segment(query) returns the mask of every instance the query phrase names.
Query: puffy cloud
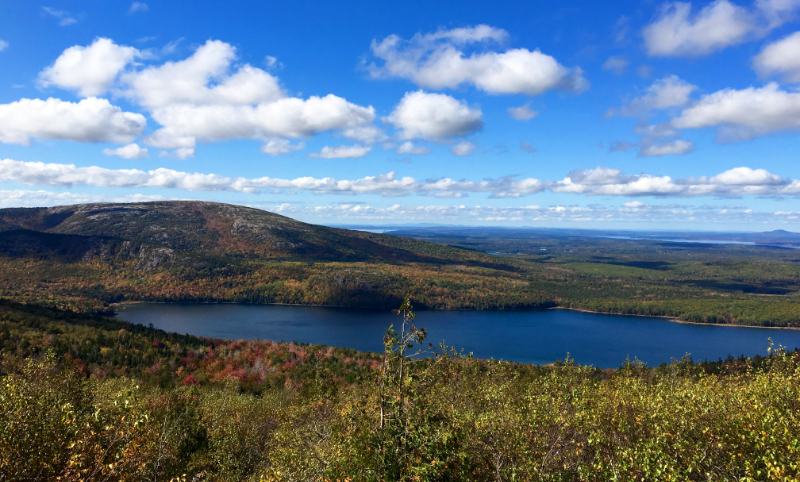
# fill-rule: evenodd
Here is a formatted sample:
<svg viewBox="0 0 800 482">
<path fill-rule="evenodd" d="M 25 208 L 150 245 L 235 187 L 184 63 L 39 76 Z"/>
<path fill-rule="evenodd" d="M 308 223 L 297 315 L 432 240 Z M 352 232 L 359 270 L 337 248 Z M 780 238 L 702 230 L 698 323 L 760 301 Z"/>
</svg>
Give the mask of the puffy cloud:
<svg viewBox="0 0 800 482">
<path fill-rule="evenodd" d="M 283 139 L 272 139 L 265 143 L 261 148 L 261 152 L 270 155 L 276 155 L 287 154 L 297 150 L 301 150 L 306 146 L 302 141 L 296 145 L 292 145 L 289 140 Z"/>
<path fill-rule="evenodd" d="M 144 141 L 149 145 L 162 148 L 194 148 L 196 141 L 210 141 L 241 138 L 248 139 L 305 138 L 325 131 L 353 129 L 370 125 L 375 116 L 373 108 L 357 106 L 340 97 L 329 95 L 324 97 L 311 97 L 306 100 L 295 98 L 286 98 L 271 102 L 260 103 L 254 106 L 222 104 L 200 105 L 178 104 L 154 110 L 150 115 L 163 127 L 152 134 Z"/>
<path fill-rule="evenodd" d="M 123 94 L 147 107 L 155 109 L 181 104 L 202 105 L 216 104 L 223 105 L 246 105 L 274 101 L 286 97 L 277 79 L 265 71 L 246 64 L 242 66 L 233 74 L 229 74 L 230 65 L 236 58 L 235 48 L 229 44 L 219 41 L 209 40 L 195 51 L 193 55 L 184 60 L 176 62 L 167 62 L 159 66 L 153 66 L 123 75 L 122 79 L 126 86 Z"/>
<path fill-rule="evenodd" d="M 628 60 L 623 57 L 619 56 L 612 56 L 607 59 L 604 63 L 602 67 L 604 70 L 608 70 L 618 75 L 622 75 L 625 71 L 630 63 Z"/>
<path fill-rule="evenodd" d="M 713 183 L 728 185 L 758 185 L 781 186 L 786 184 L 786 180 L 763 169 L 753 169 L 746 167 L 740 167 L 731 169 L 715 176 L 711 177 L 709 181 Z"/>
<path fill-rule="evenodd" d="M 78 90 L 80 94 L 90 96 L 111 90 L 147 108 L 152 118 L 162 126 L 143 140 L 146 145 L 163 149 L 174 149 L 172 153 L 162 152 L 162 156 L 184 159 L 194 156 L 197 143 L 234 139 L 253 139 L 265 141 L 261 151 L 270 155 L 287 153 L 302 148 L 303 144 L 290 145 L 289 139 L 307 138 L 328 131 L 368 145 L 389 139 L 382 130 L 373 125 L 375 114 L 374 108 L 358 106 L 334 95 L 304 99 L 288 97 L 281 87 L 277 78 L 263 70 L 247 64 L 232 68 L 237 56 L 235 47 L 221 41 L 209 40 L 184 60 L 125 70 L 137 57 L 151 60 L 152 56 L 131 47 L 119 46 L 109 39 L 99 38 L 87 47 L 76 46 L 68 49 L 49 67 L 40 74 L 40 84 Z M 132 137 L 113 137 L 113 132 L 103 140 L 132 141 Z M 2 132 L 0 140 L 12 138 L 11 134 Z M 105 119 L 99 118 L 95 122 L 100 123 Z"/>
<path fill-rule="evenodd" d="M 767 19 L 769 23 L 767 28 L 775 28 L 790 20 L 795 16 L 795 12 L 800 6 L 800 0 L 756 0 L 756 6 Z"/>
<path fill-rule="evenodd" d="M 98 38 L 88 47 L 74 46 L 67 49 L 58 57 L 54 63 L 39 74 L 39 84 L 45 87 L 52 85 L 71 90 L 76 90 L 82 97 L 97 96 L 106 92 L 123 69 L 136 58 L 141 56 L 141 52 L 135 48 L 117 45 L 111 40 L 107 38 Z"/>
<path fill-rule="evenodd" d="M 349 127 L 342 130 L 341 133 L 344 137 L 361 142 L 371 144 L 386 141 L 388 137 L 383 130 L 371 124 L 362 124 L 353 127 Z"/>
<path fill-rule="evenodd" d="M 413 193 L 433 195 L 444 192 L 477 192 L 490 193 L 496 197 L 518 197 L 542 191 L 545 185 L 537 179 L 525 179 L 516 181 L 511 177 L 477 182 L 465 181 L 455 181 L 449 178 L 421 181 L 408 177 L 398 178 L 395 172 L 353 180 L 339 180 L 332 178 L 321 178 L 304 177 L 291 180 L 265 177 L 257 178 L 232 178 L 212 174 L 190 173 L 163 168 L 147 171 L 132 169 L 108 169 L 96 166 L 80 167 L 70 164 L 27 162 L 6 159 L 0 161 L 0 182 L 14 181 L 30 185 L 41 185 L 65 187 L 80 186 L 139 188 L 166 188 L 193 191 L 225 191 L 255 193 L 277 189 L 305 190 L 317 193 L 360 194 L 372 193 L 391 196 Z"/>
<path fill-rule="evenodd" d="M 511 117 L 519 121 L 534 119 L 540 112 L 530 109 L 530 104 L 526 104 L 520 107 L 508 108 L 507 111 Z"/>
<path fill-rule="evenodd" d="M 148 157 L 148 150 L 139 146 L 137 143 L 132 143 L 116 149 L 103 149 L 103 154 L 110 156 L 117 156 L 126 159 L 143 159 Z"/>
<path fill-rule="evenodd" d="M 129 15 L 137 12 L 144 12 L 148 11 L 149 8 L 147 4 L 142 2 L 133 2 L 130 7 L 129 11 Z"/>
<path fill-rule="evenodd" d="M 800 32 L 797 32 L 766 46 L 753 60 L 754 69 L 762 76 L 779 75 L 789 82 L 800 82 Z"/>
<path fill-rule="evenodd" d="M 618 109 L 608 109 L 606 116 L 612 116 L 616 115 L 643 118 L 635 125 L 634 132 L 643 138 L 638 142 L 634 143 L 624 142 L 615 142 L 610 145 L 609 152 L 622 152 L 634 147 L 640 147 L 638 157 L 648 157 L 678 154 L 687 154 L 693 151 L 695 146 L 692 142 L 680 140 L 660 144 L 658 140 L 667 137 L 679 138 L 682 134 L 670 123 L 649 124 L 645 118 L 650 115 L 652 111 L 681 107 L 689 103 L 691 94 L 698 88 L 684 81 L 676 76 L 672 75 L 659 80 L 646 89 L 645 94 L 632 100 Z"/>
<path fill-rule="evenodd" d="M 6 41 L 2 39 L 0 39 L 0 52 L 1 52 L 7 49 L 9 45 L 10 44 Z"/>
<path fill-rule="evenodd" d="M 55 140 L 70 140 L 80 142 L 109 142 L 122 143 L 131 142 L 142 134 L 146 121 L 143 115 L 137 113 L 123 112 L 119 107 L 111 105 L 108 100 L 91 97 L 74 103 L 52 98 L 46 100 L 34 99 L 24 99 L 8 104 L 0 104 L 0 142 L 29 145 L 32 137 Z"/>
<path fill-rule="evenodd" d="M 782 178 L 762 169 L 753 169 L 746 167 L 734 168 L 712 177 L 688 178 L 674 180 L 668 176 L 655 176 L 647 174 L 625 175 L 620 170 L 598 167 L 600 168 L 572 172 L 564 180 L 548 185 L 552 191 L 563 193 L 577 193 L 589 195 L 679 197 L 711 196 L 732 197 L 748 195 L 767 196 L 800 196 L 800 181 Z"/>
<path fill-rule="evenodd" d="M 647 52 L 650 56 L 702 56 L 717 50 L 741 43 L 752 37 L 756 28 L 756 20 L 751 12 L 744 8 L 735 5 L 726 0 L 716 0 L 691 17 L 692 3 L 675 2 L 664 6 L 658 19 L 643 29 L 643 35 Z"/>
<path fill-rule="evenodd" d="M 691 153 L 695 149 L 695 144 L 689 141 L 681 140 L 677 140 L 675 141 L 666 143 L 643 146 L 638 155 L 638 157 L 655 157 L 668 155 L 685 154 Z"/>
<path fill-rule="evenodd" d="M 445 178 L 420 181 L 410 177 L 400 177 L 394 172 L 352 180 L 304 177 L 294 179 L 227 177 L 214 174 L 190 173 L 163 168 L 147 171 L 132 169 L 109 169 L 96 166 L 80 167 L 70 164 L 27 162 L 6 159 L 0 161 L 0 182 L 16 181 L 24 184 L 62 187 L 87 186 L 123 188 L 162 188 L 212 192 L 225 191 L 249 193 L 272 192 L 277 189 L 333 194 L 378 194 L 391 197 L 413 194 L 431 196 L 462 197 L 470 193 L 487 193 L 494 198 L 518 198 L 548 190 L 557 193 L 581 194 L 590 196 L 673 197 L 800 196 L 800 181 L 780 177 L 765 170 L 745 167 L 734 168 L 716 175 L 676 179 L 648 174 L 628 175 L 619 170 L 601 167 L 594 169 L 573 171 L 561 181 L 542 181 L 534 178 L 516 179 L 512 176 L 475 182 Z"/>
<path fill-rule="evenodd" d="M 313 153 L 308 156 L 314 158 L 332 159 L 339 158 L 360 158 L 366 156 L 371 151 L 371 147 L 367 146 L 342 146 L 332 147 L 326 146 L 318 153 Z"/>
<path fill-rule="evenodd" d="M 58 10 L 47 6 L 43 6 L 42 9 L 45 13 L 59 20 L 59 26 L 66 26 L 71 25 L 77 23 L 77 21 L 69 12 L 62 10 Z"/>
<path fill-rule="evenodd" d="M 426 147 L 422 146 L 415 146 L 411 141 L 407 141 L 397 147 L 396 152 L 400 154 L 421 155 L 428 154 L 432 151 Z"/>
<path fill-rule="evenodd" d="M 196 151 L 194 148 L 182 147 L 184 148 L 179 148 L 175 149 L 174 154 L 176 158 L 183 160 L 193 157 Z"/>
<path fill-rule="evenodd" d="M 727 0 L 716 0 L 692 16 L 692 3 L 675 2 L 664 5 L 657 20 L 645 27 L 642 32 L 648 54 L 652 56 L 674 56 L 695 57 L 709 54 L 715 51 L 761 37 L 791 18 L 800 5 L 799 0 L 756 0 L 754 8 L 750 9 L 738 6 Z"/>
<path fill-rule="evenodd" d="M 485 25 L 475 27 L 461 28 L 416 35 L 407 42 L 396 35 L 391 35 L 380 41 L 373 40 L 371 47 L 372 54 L 384 63 L 379 66 L 373 63 L 368 68 L 372 78 L 383 78 L 396 77 L 408 79 L 421 87 L 433 89 L 455 88 L 463 84 L 470 84 L 491 94 L 517 94 L 538 95 L 554 88 L 579 93 L 589 88 L 579 68 L 569 69 L 561 65 L 552 57 L 537 50 L 512 49 L 501 52 L 485 52 L 466 54 L 464 48 L 474 43 L 502 42 L 507 36 L 506 31 Z"/>
<path fill-rule="evenodd" d="M 695 128 L 718 127 L 718 139 L 725 141 L 733 141 L 752 138 L 774 132 L 800 129 L 800 93 L 782 91 L 775 82 L 761 88 L 749 88 L 740 90 L 726 89 L 702 97 L 698 102 L 683 110 L 679 116 L 671 121 L 672 126 L 680 129 Z"/>
<path fill-rule="evenodd" d="M 444 94 L 426 93 L 422 91 L 406 93 L 406 94 L 392 113 L 384 119 L 400 130 L 399 135 L 402 139 L 422 138 L 426 140 L 439 141 L 457 137 L 465 137 L 483 128 L 482 113 L 480 109 L 474 109 L 450 96 Z"/>
<path fill-rule="evenodd" d="M 232 139 L 265 139 L 265 144 L 261 150 L 269 155 L 283 154 L 296 149 L 303 144 L 292 146 L 287 139 L 307 138 L 323 132 L 335 131 L 348 138 L 367 143 L 378 142 L 387 138 L 383 131 L 372 125 L 375 115 L 374 108 L 358 106 L 334 95 L 304 99 L 287 96 L 280 86 L 278 79 L 265 71 L 246 64 L 231 73 L 231 66 L 236 57 L 236 49 L 227 43 L 210 40 L 200 47 L 187 59 L 151 67 L 122 75 L 123 94 L 151 109 L 151 117 L 163 127 L 144 139 L 146 144 L 165 149 L 182 149 L 175 155 L 193 154 L 197 142 L 209 142 Z"/>
<path fill-rule="evenodd" d="M 469 156 L 474 151 L 477 146 L 473 143 L 468 141 L 462 141 L 452 146 L 451 151 L 454 154 L 458 156 Z"/>
<path fill-rule="evenodd" d="M 618 109 L 610 109 L 606 115 L 637 116 L 641 116 L 645 115 L 652 110 L 657 110 L 683 106 L 690 100 L 690 95 L 698 88 L 674 75 L 671 75 L 657 81 L 647 88 L 644 95 L 633 99 L 629 103 Z"/>
</svg>

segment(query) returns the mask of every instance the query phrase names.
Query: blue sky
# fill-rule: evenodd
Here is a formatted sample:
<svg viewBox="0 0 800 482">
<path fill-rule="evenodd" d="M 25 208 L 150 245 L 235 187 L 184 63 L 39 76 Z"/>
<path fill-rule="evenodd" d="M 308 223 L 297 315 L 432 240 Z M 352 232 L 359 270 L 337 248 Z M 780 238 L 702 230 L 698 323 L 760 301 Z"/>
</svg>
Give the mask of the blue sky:
<svg viewBox="0 0 800 482">
<path fill-rule="evenodd" d="M 501 8 L 490 2 L 232 2 L 188 1 L 94 2 L 5 2 L 0 10 L 0 206 L 39 206 L 101 201 L 196 199 L 251 205 L 310 222 L 329 224 L 390 224 L 413 223 L 651 229 L 797 230 L 800 217 L 800 142 L 800 0 L 686 2 L 504 2 Z"/>
</svg>

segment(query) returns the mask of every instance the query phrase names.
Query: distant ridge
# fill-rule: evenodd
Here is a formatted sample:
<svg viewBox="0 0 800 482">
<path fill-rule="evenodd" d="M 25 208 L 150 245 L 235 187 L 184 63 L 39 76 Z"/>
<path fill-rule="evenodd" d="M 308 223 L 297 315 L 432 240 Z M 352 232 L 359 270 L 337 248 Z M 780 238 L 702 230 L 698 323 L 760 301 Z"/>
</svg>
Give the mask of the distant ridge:
<svg viewBox="0 0 800 482">
<path fill-rule="evenodd" d="M 29 253 L 41 256 L 51 253 L 71 259 L 83 258 L 103 248 L 97 244 L 107 243 L 106 250 L 133 249 L 138 253 L 143 249 L 152 251 L 152 246 L 173 250 L 164 256 L 175 257 L 177 251 L 199 255 L 239 258 L 243 257 L 347 261 L 370 260 L 389 262 L 439 262 L 463 251 L 426 242 L 385 235 L 308 224 L 268 211 L 228 204 L 200 201 L 159 201 L 136 203 L 97 203 L 39 208 L 22 208 L 0 209 L 0 239 L 0 249 L 8 253 L 11 248 L 8 241 L 13 235 L 18 245 L 22 236 L 28 239 Z M 60 234 L 64 245 L 80 252 L 68 253 L 64 246 L 58 247 Z M 88 238 L 81 242 L 67 236 Z M 11 233 L 21 229 L 26 233 Z"/>
<path fill-rule="evenodd" d="M 112 303 L 125 301 L 277 303 L 369 308 L 396 308 L 406 296 L 414 298 L 417 308 L 458 309 L 526 309 L 556 306 L 553 300 L 540 290 L 531 289 L 521 279 L 519 263 L 477 251 L 402 237 L 312 225 L 262 210 L 227 204 L 196 201 L 166 201 L 128 204 L 96 203 L 46 208 L 0 209 L 0 297 L 26 302 L 41 303 L 81 311 L 107 311 Z M 433 288 L 436 279 L 443 287 Z"/>
</svg>

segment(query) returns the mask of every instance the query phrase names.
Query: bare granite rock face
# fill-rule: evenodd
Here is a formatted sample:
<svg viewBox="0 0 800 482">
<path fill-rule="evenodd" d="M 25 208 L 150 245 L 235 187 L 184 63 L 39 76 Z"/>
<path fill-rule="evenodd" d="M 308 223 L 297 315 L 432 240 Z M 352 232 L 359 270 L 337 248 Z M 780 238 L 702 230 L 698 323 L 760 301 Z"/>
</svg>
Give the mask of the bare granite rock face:
<svg viewBox="0 0 800 482">
<path fill-rule="evenodd" d="M 146 247 L 139 251 L 138 261 L 134 268 L 136 270 L 150 272 L 155 270 L 167 264 L 174 259 L 175 253 L 173 249 L 160 247 Z"/>
</svg>

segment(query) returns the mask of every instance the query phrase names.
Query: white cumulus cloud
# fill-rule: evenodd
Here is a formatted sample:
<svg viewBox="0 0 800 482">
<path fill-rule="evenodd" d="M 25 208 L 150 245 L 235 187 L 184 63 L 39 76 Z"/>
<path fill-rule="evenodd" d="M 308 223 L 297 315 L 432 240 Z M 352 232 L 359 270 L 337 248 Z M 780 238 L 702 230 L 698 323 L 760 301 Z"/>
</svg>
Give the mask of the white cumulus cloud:
<svg viewBox="0 0 800 482">
<path fill-rule="evenodd" d="M 392 34 L 381 41 L 372 40 L 371 53 L 383 64 L 370 64 L 368 68 L 372 78 L 383 78 L 396 77 L 408 79 L 421 87 L 433 89 L 455 88 L 463 84 L 472 84 L 477 88 L 492 94 L 517 94 L 538 95 L 554 88 L 579 93 L 589 88 L 579 68 L 570 69 L 560 64 L 556 59 L 537 50 L 532 51 L 524 48 L 506 50 L 502 52 L 484 51 L 467 54 L 464 49 L 472 44 L 484 45 L 503 42 L 509 36 L 504 30 L 484 25 L 461 28 L 416 35 L 408 41 Z"/>
<path fill-rule="evenodd" d="M 755 0 L 756 8 L 765 16 L 769 23 L 767 28 L 775 28 L 796 17 L 796 11 L 800 6 L 800 0 Z"/>
<path fill-rule="evenodd" d="M 263 141 L 262 152 L 270 155 L 283 154 L 302 148 L 303 144 L 290 144 L 290 139 L 304 139 L 329 131 L 364 144 L 372 144 L 389 139 L 384 132 L 373 124 L 375 117 L 375 108 L 359 106 L 332 94 L 305 99 L 288 96 L 281 86 L 278 78 L 263 70 L 247 64 L 236 64 L 237 52 L 231 44 L 211 39 L 196 49 L 188 58 L 145 66 L 136 63 L 137 58 L 145 62 L 154 60 L 154 55 L 131 47 L 121 46 L 106 38 L 98 38 L 89 46 L 74 46 L 64 51 L 39 77 L 40 86 L 52 85 L 76 91 L 83 96 L 93 96 L 110 91 L 144 107 L 160 126 L 143 140 L 146 145 L 175 151 L 161 152 L 160 156 L 184 159 L 194 156 L 198 142 L 210 142 L 237 139 L 253 139 Z M 10 128 L 0 139 L 11 139 L 14 129 Z M 111 125 L 107 138 L 115 138 L 115 126 Z M 50 127 L 44 125 L 37 128 L 47 133 Z M 99 125 L 104 119 L 100 117 L 94 121 Z M 128 136 L 121 143 L 134 140 Z M 99 100 L 85 99 L 95 104 Z"/>
<path fill-rule="evenodd" d="M 592 195 L 615 196 L 695 197 L 700 196 L 735 197 L 748 195 L 763 196 L 800 196 L 800 181 L 782 178 L 762 169 L 753 169 L 746 167 L 734 168 L 717 175 L 708 177 L 673 179 L 669 176 L 656 176 L 647 174 L 627 175 L 616 169 L 597 167 L 599 168 L 572 172 L 564 180 L 548 184 L 552 192 Z"/>
<path fill-rule="evenodd" d="M 82 97 L 97 96 L 106 92 L 122 70 L 136 58 L 141 56 L 141 52 L 135 48 L 117 45 L 111 40 L 107 38 L 98 38 L 88 47 L 74 46 L 67 49 L 59 56 L 53 64 L 42 71 L 39 75 L 39 84 L 44 87 L 54 85 L 64 89 L 77 91 Z"/>
<path fill-rule="evenodd" d="M 2 39 L 0 39 L 0 52 L 1 52 L 7 49 L 9 45 L 10 44 L 6 41 Z"/>
<path fill-rule="evenodd" d="M 645 27 L 643 31 L 647 53 L 652 56 L 699 56 L 706 55 L 716 50 L 741 43 L 751 36 L 755 28 L 755 20 L 748 10 L 733 4 L 726 0 L 717 0 L 691 16 L 692 4 L 680 2 L 671 3 L 664 6 L 659 18 L 653 23 Z"/>
<path fill-rule="evenodd" d="M 399 135 L 402 139 L 409 139 L 420 138 L 426 140 L 439 141 L 459 137 L 465 137 L 483 128 L 482 114 L 481 110 L 472 108 L 448 95 L 417 91 L 407 93 L 391 114 L 384 119 L 400 130 Z"/>
<path fill-rule="evenodd" d="M 731 46 L 762 37 L 792 18 L 800 5 L 799 0 L 757 0 L 751 9 L 736 5 L 727 0 L 716 0 L 701 9 L 693 15 L 691 2 L 674 2 L 665 4 L 656 20 L 644 28 L 642 32 L 647 53 L 652 56 L 674 56 L 693 57 L 702 56 Z"/>
<path fill-rule="evenodd" d="M 520 197 L 543 191 L 543 182 L 532 178 L 516 180 L 509 176 L 495 180 L 471 181 L 458 181 L 448 178 L 420 181 L 410 177 L 399 178 L 395 172 L 353 180 L 339 180 L 332 178 L 301 177 L 296 179 L 227 177 L 214 174 L 190 173 L 163 168 L 147 171 L 132 169 L 109 169 L 96 166 L 80 167 L 70 164 L 28 162 L 5 159 L 0 161 L 0 182 L 14 181 L 29 185 L 56 186 L 60 187 L 87 186 L 125 188 L 164 188 L 194 191 L 223 191 L 255 193 L 280 189 L 335 194 L 378 194 L 390 197 L 412 193 L 424 195 L 435 195 L 439 193 L 465 193 L 476 192 L 489 193 L 494 197 Z"/>
<path fill-rule="evenodd" d="M 183 61 L 171 62 L 124 74 L 121 79 L 125 85 L 124 95 L 147 107 L 155 109 L 179 104 L 202 105 L 216 104 L 231 105 L 246 105 L 277 100 L 286 97 L 277 79 L 265 71 L 245 64 L 232 73 L 230 71 L 231 64 L 237 57 L 235 48 L 225 42 L 210 40 L 195 51 L 193 55 Z"/>
<path fill-rule="evenodd" d="M 473 143 L 468 141 L 462 141 L 452 146 L 451 151 L 454 154 L 458 156 L 469 156 L 475 150 L 477 146 Z"/>
<path fill-rule="evenodd" d="M 646 115 L 649 111 L 665 109 L 682 106 L 688 103 L 690 99 L 690 95 L 698 88 L 674 75 L 671 75 L 657 81 L 647 88 L 645 94 L 642 96 L 635 98 L 625 105 L 618 109 L 610 109 L 607 114 L 610 115 L 633 116 L 633 117 Z"/>
<path fill-rule="evenodd" d="M 196 141 L 211 141 L 233 139 L 306 138 L 322 132 L 355 128 L 371 124 L 375 116 L 374 108 L 357 106 L 340 97 L 329 95 L 324 97 L 311 97 L 306 100 L 295 98 L 287 98 L 255 105 L 237 105 L 223 104 L 199 105 L 179 104 L 157 109 L 151 112 L 152 118 L 164 126 L 145 139 L 146 144 L 161 148 L 194 148 Z"/>
<path fill-rule="evenodd" d="M 148 157 L 148 150 L 139 146 L 137 143 L 132 143 L 116 149 L 103 149 L 103 154 L 110 156 L 117 156 L 126 159 L 143 159 Z"/>
<path fill-rule="evenodd" d="M 298 150 L 302 150 L 306 145 L 302 142 L 295 145 L 291 144 L 289 140 L 285 139 L 273 139 L 266 142 L 261 148 L 261 152 L 270 155 L 276 155 L 287 154 Z"/>
<path fill-rule="evenodd" d="M 760 88 L 752 87 L 740 90 L 726 89 L 704 96 L 696 103 L 683 110 L 680 115 L 671 121 L 672 126 L 680 129 L 718 127 L 718 138 L 723 141 L 733 141 L 752 138 L 774 132 L 800 130 L 800 93 L 781 90 L 775 82 Z"/>
<path fill-rule="evenodd" d="M 0 161 L 0 182 L 17 182 L 29 185 L 64 187 L 85 186 L 124 188 L 162 188 L 192 191 L 225 191 L 249 193 L 271 192 L 277 189 L 334 194 L 376 194 L 392 197 L 409 194 L 430 196 L 463 197 L 470 193 L 487 193 L 494 198 L 514 198 L 527 196 L 548 190 L 557 193 L 581 194 L 590 196 L 675 197 L 800 196 L 800 180 L 783 178 L 765 170 L 746 167 L 737 167 L 713 176 L 674 179 L 669 176 L 648 174 L 628 175 L 619 170 L 604 167 L 574 171 L 561 181 L 542 181 L 534 178 L 516 179 L 512 176 L 480 181 L 454 180 L 450 178 L 419 180 L 409 177 L 400 177 L 394 172 L 352 180 L 304 177 L 294 179 L 229 177 L 212 174 L 182 172 L 164 168 L 147 171 L 132 169 L 109 169 L 96 166 L 80 167 L 70 164 L 28 162 L 5 159 Z"/>
<path fill-rule="evenodd" d="M 768 45 L 753 59 L 753 64 L 757 72 L 762 76 L 780 75 L 785 81 L 795 83 L 800 81 L 800 31 Z"/>
<path fill-rule="evenodd" d="M 107 142 L 124 143 L 132 141 L 141 135 L 146 124 L 145 117 L 141 114 L 122 111 L 119 107 L 110 104 L 108 100 L 91 97 L 76 103 L 68 102 L 53 98 L 45 100 L 35 99 L 23 99 L 7 104 L 0 104 L 0 142 L 29 145 L 32 138 L 56 140 L 68 140 L 80 142 Z"/>
<path fill-rule="evenodd" d="M 311 153 L 308 157 L 315 158 L 331 159 L 342 158 L 360 158 L 366 156 L 371 151 L 371 147 L 367 146 L 342 146 L 332 147 L 326 146 L 318 153 Z"/>
</svg>

